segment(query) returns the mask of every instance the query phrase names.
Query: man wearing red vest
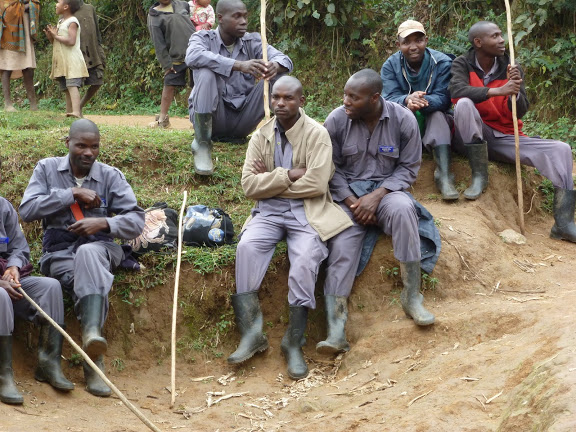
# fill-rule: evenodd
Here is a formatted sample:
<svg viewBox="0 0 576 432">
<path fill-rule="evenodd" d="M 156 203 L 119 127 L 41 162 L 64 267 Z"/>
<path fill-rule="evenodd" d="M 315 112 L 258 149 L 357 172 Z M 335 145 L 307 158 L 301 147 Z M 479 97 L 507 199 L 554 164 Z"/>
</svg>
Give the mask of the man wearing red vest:
<svg viewBox="0 0 576 432">
<path fill-rule="evenodd" d="M 467 53 L 455 59 L 452 65 L 452 76 L 449 88 L 455 108 L 455 129 L 454 145 L 456 150 L 467 154 L 472 172 L 471 186 L 463 194 L 468 199 L 477 199 L 488 186 L 488 159 L 513 163 L 515 159 L 515 144 L 511 105 L 511 98 L 516 97 L 517 117 L 522 119 L 529 107 L 523 80 L 524 74 L 519 66 L 510 66 L 510 60 L 505 50 L 505 43 L 500 28 L 492 22 L 480 21 L 469 29 L 469 40 L 473 47 Z M 555 188 L 554 205 L 555 224 L 551 231 L 551 237 L 576 242 L 576 227 L 574 220 L 576 193 L 573 189 L 572 166 L 573 160 L 570 145 L 559 141 L 528 137 L 522 133 L 522 121 L 518 120 L 520 135 L 520 153 L 521 163 L 535 167 L 552 182 Z"/>
</svg>

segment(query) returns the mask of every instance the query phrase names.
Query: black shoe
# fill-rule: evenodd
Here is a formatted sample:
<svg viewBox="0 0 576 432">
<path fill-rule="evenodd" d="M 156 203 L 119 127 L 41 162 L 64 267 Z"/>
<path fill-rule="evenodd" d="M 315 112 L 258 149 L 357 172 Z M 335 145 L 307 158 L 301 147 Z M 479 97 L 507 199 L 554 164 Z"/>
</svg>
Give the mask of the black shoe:
<svg viewBox="0 0 576 432">
<path fill-rule="evenodd" d="M 425 309 L 423 305 L 423 296 L 420 292 L 421 278 L 420 261 L 414 262 L 400 262 L 401 276 L 403 284 L 403 289 L 401 293 L 401 304 L 406 315 L 414 320 L 417 325 L 426 326 L 433 324 L 436 321 L 434 315 Z"/>
<path fill-rule="evenodd" d="M 108 386 L 97 373 L 97 372 L 93 370 L 87 362 L 83 362 L 83 366 L 86 383 L 86 390 L 90 393 L 96 396 L 101 397 L 107 397 L 111 395 L 111 390 Z M 105 371 L 104 363 L 102 355 L 93 361 L 104 374 Z"/>
<path fill-rule="evenodd" d="M 23 404 L 24 399 L 22 395 L 18 390 L 14 381 L 12 366 L 12 336 L 0 336 L 0 401 L 7 404 Z"/>
<path fill-rule="evenodd" d="M 287 361 L 287 370 L 289 377 L 295 380 L 305 378 L 308 374 L 308 367 L 303 355 L 302 348 L 306 342 L 304 335 L 306 330 L 307 322 L 308 308 L 301 306 L 290 306 L 289 317 L 289 323 L 288 328 L 281 342 L 281 349 Z"/>
<path fill-rule="evenodd" d="M 99 295 L 89 295 L 80 299 L 79 304 L 80 309 L 83 349 L 89 357 L 93 360 L 106 353 L 107 349 L 107 340 L 101 336 L 102 316 L 102 312 L 105 298 Z"/>
<path fill-rule="evenodd" d="M 232 305 L 235 313 L 236 324 L 241 335 L 241 340 L 235 352 L 229 356 L 227 360 L 229 364 L 238 364 L 247 360 L 257 353 L 266 350 L 269 346 L 267 338 L 262 333 L 263 323 L 263 316 L 260 307 L 258 296 L 258 290 L 240 294 L 235 294 L 231 296 Z"/>
<path fill-rule="evenodd" d="M 555 188 L 554 201 L 554 208 L 553 206 L 555 223 L 551 230 L 550 235 L 551 238 L 567 240 L 567 241 L 576 242 L 576 226 L 574 222 L 575 207 L 576 201 L 576 191 L 559 188 Z"/>
<path fill-rule="evenodd" d="M 434 174 L 435 185 L 441 194 L 443 200 L 456 200 L 459 198 L 459 194 L 454 185 L 453 175 L 450 171 L 451 155 L 451 148 L 449 144 L 435 146 L 433 150 L 436 167 Z"/>
<path fill-rule="evenodd" d="M 483 141 L 480 143 L 469 143 L 465 144 L 467 155 L 472 173 L 471 184 L 463 193 L 464 197 L 470 200 L 475 200 L 484 192 L 488 185 L 488 157 L 487 142 Z"/>
<path fill-rule="evenodd" d="M 43 323 L 40 329 L 40 333 L 38 345 L 38 365 L 35 374 L 35 379 L 42 382 L 47 382 L 53 387 L 59 390 L 66 391 L 74 390 L 74 384 L 67 379 L 64 375 L 61 368 L 61 355 L 62 351 L 63 337 L 58 330 L 48 323 Z"/>
<path fill-rule="evenodd" d="M 345 334 L 345 327 L 348 315 L 347 302 L 347 297 L 331 295 L 325 295 L 325 302 L 327 325 L 327 339 L 316 344 L 316 352 L 323 354 L 336 354 L 349 351 L 350 347 Z"/>
</svg>

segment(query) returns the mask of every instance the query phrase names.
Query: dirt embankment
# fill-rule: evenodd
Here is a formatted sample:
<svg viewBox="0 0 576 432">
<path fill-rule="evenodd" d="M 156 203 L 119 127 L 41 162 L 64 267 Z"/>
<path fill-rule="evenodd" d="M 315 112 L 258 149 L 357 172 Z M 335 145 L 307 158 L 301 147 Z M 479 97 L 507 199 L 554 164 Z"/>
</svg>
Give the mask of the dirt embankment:
<svg viewBox="0 0 576 432">
<path fill-rule="evenodd" d="M 425 302 L 438 318 L 435 325 L 422 330 L 404 316 L 399 305 L 399 278 L 389 276 L 397 265 L 392 255 L 390 239 L 381 239 L 365 272 L 358 278 L 349 303 L 348 336 L 353 349 L 337 360 L 315 354 L 314 345 L 324 337 L 325 325 L 319 284 L 319 309 L 310 314 L 307 344 L 304 348 L 311 371 L 310 378 L 296 383 L 287 378 L 279 347 L 287 319 L 286 284 L 288 264 L 281 260 L 266 277 L 261 293 L 266 329 L 272 348 L 238 368 L 225 364 L 238 339 L 235 330 L 220 340 L 221 358 L 179 345 L 176 408 L 169 409 L 170 396 L 166 389 L 170 382 L 169 351 L 172 284 L 146 291 L 146 302 L 137 309 L 114 299 L 105 332 L 110 344 L 107 362 L 110 378 L 162 430 L 211 431 L 450 431 L 576 431 L 576 285 L 573 272 L 575 245 L 548 239 L 552 218 L 539 210 L 539 197 L 533 187 L 540 179 L 527 169 L 524 200 L 530 211 L 526 217 L 527 245 L 505 245 L 496 234 L 509 227 L 518 230 L 514 169 L 498 164 L 490 164 L 490 188 L 478 201 L 447 204 L 437 199 L 432 180 L 433 162 L 426 160 L 413 193 L 436 217 L 443 240 L 442 254 L 432 277 L 437 279 L 436 287 L 425 292 Z M 26 346 L 29 325 L 18 324 L 14 369 L 27 403 L 19 408 L 0 405 L 0 431 L 142 431 L 146 428 L 116 398 L 98 399 L 84 392 L 81 368 L 64 368 L 78 388 L 65 396 L 33 380 L 34 354 Z M 219 314 L 226 310 L 227 292 L 233 289 L 229 268 L 221 274 L 204 278 L 185 267 L 181 284 L 181 301 L 197 303 L 199 314 Z M 241 393 L 207 408 L 207 392 Z M 455 160 L 456 182 L 468 182 L 469 171 L 464 160 Z M 79 340 L 78 324 L 70 317 L 68 329 Z M 179 334 L 189 333 L 189 320 L 180 319 Z M 70 357 L 69 346 L 63 354 Z M 233 372 L 227 379 L 217 379 Z"/>
</svg>

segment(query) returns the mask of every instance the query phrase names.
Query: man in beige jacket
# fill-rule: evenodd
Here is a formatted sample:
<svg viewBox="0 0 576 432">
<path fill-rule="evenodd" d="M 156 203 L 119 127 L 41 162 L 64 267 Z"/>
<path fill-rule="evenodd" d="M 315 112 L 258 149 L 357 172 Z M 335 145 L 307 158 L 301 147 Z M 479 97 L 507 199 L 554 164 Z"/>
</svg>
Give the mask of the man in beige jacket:
<svg viewBox="0 0 576 432">
<path fill-rule="evenodd" d="M 302 351 L 309 307 L 315 308 L 314 290 L 319 266 L 328 254 L 325 241 L 352 225 L 351 220 L 340 207 L 333 202 L 327 185 L 334 171 L 330 136 L 324 127 L 306 115 L 302 108 L 304 101 L 301 83 L 294 77 L 284 76 L 274 84 L 271 103 L 275 116 L 254 134 L 249 144 L 242 175 L 242 186 L 247 197 L 257 200 L 251 216 L 244 226 L 236 256 L 236 277 L 237 293 L 231 297 L 241 338 L 238 348 L 228 359 L 229 364 L 239 364 L 268 348 L 268 341 L 262 333 L 263 318 L 258 299 L 258 290 L 265 274 L 277 243 L 286 237 L 290 264 L 288 301 L 290 306 L 289 326 L 280 346 L 288 364 L 288 375 L 295 380 L 307 376 L 308 370 Z"/>
</svg>

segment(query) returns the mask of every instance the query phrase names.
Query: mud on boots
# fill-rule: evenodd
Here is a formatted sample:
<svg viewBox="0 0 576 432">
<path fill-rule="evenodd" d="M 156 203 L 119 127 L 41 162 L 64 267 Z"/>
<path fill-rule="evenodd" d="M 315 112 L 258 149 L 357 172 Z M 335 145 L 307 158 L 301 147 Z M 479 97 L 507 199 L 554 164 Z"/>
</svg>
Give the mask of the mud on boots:
<svg viewBox="0 0 576 432">
<path fill-rule="evenodd" d="M 402 308 L 407 316 L 413 319 L 416 324 L 420 326 L 427 326 L 432 324 L 436 321 L 434 315 L 425 309 L 423 305 L 423 295 L 420 293 L 421 279 L 420 261 L 400 263 L 401 276 L 403 284 L 403 289 L 400 296 Z"/>
<path fill-rule="evenodd" d="M 327 326 L 327 336 L 326 340 L 319 342 L 316 346 L 316 352 L 323 354 L 336 354 L 349 351 L 350 345 L 346 339 L 345 328 L 348 314 L 347 303 L 348 297 L 331 295 L 325 295 L 325 303 Z"/>
</svg>

